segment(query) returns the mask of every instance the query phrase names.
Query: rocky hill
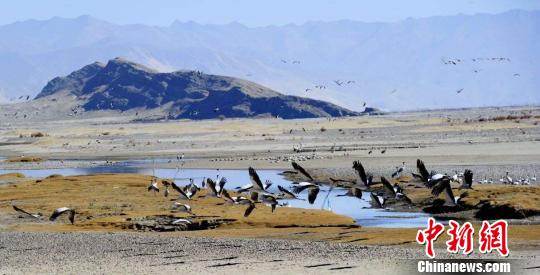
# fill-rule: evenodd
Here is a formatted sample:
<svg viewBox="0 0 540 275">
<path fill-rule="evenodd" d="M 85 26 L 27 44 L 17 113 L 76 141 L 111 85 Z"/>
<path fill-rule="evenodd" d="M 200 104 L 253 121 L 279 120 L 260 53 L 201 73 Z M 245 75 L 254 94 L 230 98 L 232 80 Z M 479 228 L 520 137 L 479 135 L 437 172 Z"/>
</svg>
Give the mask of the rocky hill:
<svg viewBox="0 0 540 275">
<path fill-rule="evenodd" d="M 178 71 L 170 73 L 161 73 L 141 65 L 120 58 L 116 58 L 105 64 L 97 62 L 86 66 L 64 77 L 58 77 L 48 82 L 35 99 L 59 96 L 75 96 L 83 111 L 113 110 L 124 111 L 133 109 L 146 110 L 160 108 L 165 110 L 167 118 L 177 119 L 181 118 L 198 119 L 205 119 L 223 117 L 279 117 L 287 119 L 298 118 L 353 116 L 358 113 L 324 101 L 295 96 L 284 95 L 253 82 L 231 77 L 207 74 L 197 71 Z"/>
</svg>

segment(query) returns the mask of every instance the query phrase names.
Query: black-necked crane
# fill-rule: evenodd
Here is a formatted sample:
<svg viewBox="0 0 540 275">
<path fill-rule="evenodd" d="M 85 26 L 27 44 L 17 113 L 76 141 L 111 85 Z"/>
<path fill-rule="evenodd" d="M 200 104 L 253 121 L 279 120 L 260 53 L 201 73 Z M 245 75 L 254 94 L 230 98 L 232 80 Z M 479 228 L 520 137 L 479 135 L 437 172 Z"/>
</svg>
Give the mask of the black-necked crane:
<svg viewBox="0 0 540 275">
<path fill-rule="evenodd" d="M 173 209 L 178 211 L 181 212 L 186 212 L 192 214 L 192 207 L 187 204 L 183 204 L 178 202 L 174 202 L 173 207 Z"/>
<path fill-rule="evenodd" d="M 365 169 L 360 161 L 354 161 L 353 163 L 353 167 L 352 167 L 355 171 L 361 182 L 366 188 L 369 188 L 372 184 L 373 178 L 372 174 L 368 173 L 366 173 Z M 358 182 L 357 180 L 357 184 L 359 184 Z"/>
<path fill-rule="evenodd" d="M 335 195 L 338 196 L 345 196 L 354 197 L 360 199 L 362 199 L 362 190 L 356 187 L 352 187 L 348 188 L 346 193 L 342 194 Z"/>
<path fill-rule="evenodd" d="M 26 211 L 20 208 L 15 205 L 12 205 L 13 209 L 18 212 L 28 215 L 30 217 L 37 219 L 39 219 L 43 217 L 44 216 L 40 213 L 33 214 Z"/>
<path fill-rule="evenodd" d="M 157 179 L 154 177 L 152 177 L 152 179 L 150 183 L 150 184 L 147 189 L 149 190 L 147 191 L 153 191 L 154 195 L 159 192 L 159 189 Z"/>
<path fill-rule="evenodd" d="M 392 174 L 392 178 L 394 178 L 403 175 L 401 174 L 405 171 L 406 167 L 405 162 L 402 162 L 402 165 L 398 167 L 396 167 L 396 171 Z"/>
<path fill-rule="evenodd" d="M 460 189 L 472 189 L 473 179 L 473 172 L 470 170 L 468 169 L 467 168 L 463 174 L 463 181 L 461 187 L 460 185 Z"/>
<path fill-rule="evenodd" d="M 62 207 L 57 209 L 52 213 L 52 214 L 49 219 L 50 221 L 54 221 L 61 215 L 65 213 L 69 215 L 68 218 L 72 225 L 73 223 L 74 225 L 75 218 L 75 214 L 76 214 L 74 210 L 70 208 L 66 207 Z"/>
</svg>

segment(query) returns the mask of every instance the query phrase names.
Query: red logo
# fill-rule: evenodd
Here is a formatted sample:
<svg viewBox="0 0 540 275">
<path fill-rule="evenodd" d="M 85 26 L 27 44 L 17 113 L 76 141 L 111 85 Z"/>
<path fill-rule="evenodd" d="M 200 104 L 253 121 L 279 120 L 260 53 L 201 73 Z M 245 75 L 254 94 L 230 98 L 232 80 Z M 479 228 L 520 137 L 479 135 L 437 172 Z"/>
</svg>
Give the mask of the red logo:
<svg viewBox="0 0 540 275">
<path fill-rule="evenodd" d="M 479 233 L 479 241 L 480 245 L 479 249 L 481 253 L 488 253 L 493 250 L 497 250 L 502 256 L 508 256 L 509 252 L 507 238 L 507 233 L 508 225 L 506 221 L 502 220 L 498 220 L 492 224 L 486 221 L 483 221 L 481 229 Z"/>
<path fill-rule="evenodd" d="M 450 228 L 447 232 L 448 235 L 450 235 L 450 240 L 446 242 L 447 246 L 447 250 L 452 253 L 457 253 L 459 249 L 463 249 L 463 254 L 470 254 L 473 250 L 473 241 L 474 229 L 471 223 L 467 222 L 460 227 L 459 223 L 452 220 L 449 222 Z"/>
<path fill-rule="evenodd" d="M 435 255 L 433 247 L 433 243 L 444 230 L 444 225 L 435 221 L 435 219 L 430 217 L 428 220 L 428 228 L 424 230 L 419 230 L 416 237 L 416 241 L 420 244 L 426 244 L 426 253 L 428 257 L 433 258 L 435 257 Z"/>
<path fill-rule="evenodd" d="M 509 256 L 509 251 L 507 238 L 508 228 L 507 221 L 499 220 L 491 224 L 487 221 L 483 221 L 482 226 L 479 232 L 479 251 L 482 253 L 489 253 L 496 249 L 502 256 Z M 448 252 L 457 254 L 459 250 L 463 250 L 463 254 L 467 255 L 473 252 L 473 244 L 474 228 L 470 222 L 465 223 L 461 226 L 457 221 L 449 220 L 449 228 L 446 233 L 451 237 L 446 243 Z M 431 258 L 435 258 L 434 243 L 440 235 L 444 232 L 445 228 L 443 224 L 435 221 L 435 219 L 430 217 L 428 220 L 428 225 L 426 229 L 418 231 L 416 238 L 417 243 L 425 245 L 426 255 Z"/>
</svg>

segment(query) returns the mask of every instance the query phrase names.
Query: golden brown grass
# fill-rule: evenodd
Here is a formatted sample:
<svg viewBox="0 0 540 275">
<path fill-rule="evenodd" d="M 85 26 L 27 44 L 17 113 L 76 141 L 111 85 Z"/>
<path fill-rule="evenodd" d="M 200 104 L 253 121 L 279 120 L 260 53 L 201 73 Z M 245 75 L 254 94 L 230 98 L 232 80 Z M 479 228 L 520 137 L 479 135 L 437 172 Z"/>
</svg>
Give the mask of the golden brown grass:
<svg viewBox="0 0 540 275">
<path fill-rule="evenodd" d="M 457 184 L 452 184 L 453 188 L 453 192 L 455 196 L 466 193 L 465 197 L 461 199 L 461 203 L 467 208 L 477 208 L 481 203 L 486 203 L 493 207 L 497 207 L 506 206 L 518 212 L 527 213 L 527 215 L 536 213 L 540 213 L 540 186 L 492 185 L 474 185 L 474 189 L 459 189 Z M 407 194 L 413 203 L 420 204 L 427 201 L 432 197 L 430 188 L 406 188 Z M 443 194 L 439 197 L 443 198 Z"/>
<path fill-rule="evenodd" d="M 45 231 L 49 232 L 60 231 L 64 232 L 79 231 L 124 231 L 129 230 L 130 219 L 156 215 L 173 215 L 177 217 L 188 217 L 186 213 L 174 213 L 171 209 L 175 196 L 173 190 L 167 199 L 161 193 L 154 195 L 146 190 L 151 177 L 137 174 L 101 174 L 82 176 L 50 176 L 37 183 L 33 180 L 25 179 L 16 185 L 8 185 L 0 186 L 0 215 L 18 215 L 11 207 L 12 202 L 30 212 L 39 212 L 49 215 L 55 208 L 65 206 L 75 208 L 78 214 L 75 225 L 68 224 L 64 219 L 54 223 L 35 222 L 30 219 L 23 219 L 11 224 L 7 224 L 5 228 L 12 231 Z M 362 228 L 354 226 L 354 221 L 350 218 L 319 210 L 311 210 L 282 207 L 272 213 L 269 207 L 259 205 L 247 219 L 243 217 L 245 206 L 218 205 L 224 202 L 220 198 L 205 197 L 183 202 L 192 206 L 193 212 L 199 216 L 211 216 L 237 220 L 233 223 L 224 225 L 212 230 L 188 231 L 176 232 L 167 234 L 187 236 L 277 238 L 301 240 L 315 240 L 350 243 L 366 245 L 417 245 L 414 240 L 418 229 L 410 228 Z M 509 238 L 515 246 L 526 245 L 537 245 L 540 240 L 540 225 L 510 225 Z M 501 193 L 498 198 L 502 201 L 504 194 L 510 194 L 509 186 L 479 186 L 469 197 L 470 203 L 481 198 L 483 193 Z M 410 196 L 430 196 L 423 188 Z M 436 245 L 443 245 L 448 236 L 444 233 Z"/>
<path fill-rule="evenodd" d="M 187 213 L 174 213 L 171 208 L 176 197 L 171 189 L 171 195 L 166 199 L 161 192 L 156 195 L 146 190 L 151 177 L 133 174 L 101 174 L 84 176 L 50 176 L 37 183 L 33 181 L 28 181 L 14 185 L 0 187 L 1 212 L 13 212 L 9 203 L 13 201 L 26 210 L 32 212 L 52 213 L 55 208 L 64 206 L 76 209 L 78 213 L 75 226 L 68 226 L 44 224 L 32 225 L 32 230 L 42 227 L 44 229 L 76 231 L 81 230 L 119 230 L 127 228 L 130 223 L 127 219 L 156 215 L 174 215 L 178 217 L 188 217 Z M 272 214 L 270 208 L 260 204 L 247 219 L 243 217 L 246 206 L 240 205 L 232 206 L 224 203 L 224 199 L 207 196 L 203 198 L 198 197 L 190 201 L 181 201 L 190 205 L 197 216 L 212 216 L 229 219 L 235 219 L 235 223 L 225 226 L 229 228 L 260 228 L 280 226 L 284 227 L 293 226 L 307 226 L 311 227 L 341 225 L 354 225 L 354 219 L 325 211 L 280 207 Z M 15 226 L 20 229 L 24 229 L 27 225 L 23 224 Z M 206 195 L 204 189 L 201 195 Z"/>
<path fill-rule="evenodd" d="M 20 173 L 8 173 L 4 174 L 0 174 L 0 180 L 18 179 L 20 179 L 25 178 L 24 174 Z"/>
</svg>

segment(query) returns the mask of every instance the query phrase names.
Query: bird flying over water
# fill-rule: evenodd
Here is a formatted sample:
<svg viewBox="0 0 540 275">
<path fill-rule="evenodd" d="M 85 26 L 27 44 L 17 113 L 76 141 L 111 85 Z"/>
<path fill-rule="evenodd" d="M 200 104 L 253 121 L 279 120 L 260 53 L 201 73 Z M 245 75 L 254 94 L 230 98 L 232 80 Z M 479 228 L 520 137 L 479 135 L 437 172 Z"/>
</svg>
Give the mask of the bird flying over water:
<svg viewBox="0 0 540 275">
<path fill-rule="evenodd" d="M 278 185 L 278 188 L 281 193 L 281 198 L 288 199 L 299 199 L 294 193 L 285 188 L 280 185 Z"/>
<path fill-rule="evenodd" d="M 362 190 L 358 188 L 354 187 L 349 187 L 351 188 L 348 188 L 347 192 L 343 194 L 339 194 L 336 196 L 344 196 L 355 197 L 359 199 L 363 198 L 362 197 Z"/>
<path fill-rule="evenodd" d="M 251 188 L 248 186 L 247 185 L 246 189 L 251 189 L 261 191 L 263 191 L 266 189 L 261 180 L 258 174 L 254 168 L 250 167 L 249 166 L 248 171 L 250 178 L 250 180 L 252 184 Z"/>
<path fill-rule="evenodd" d="M 295 162 L 292 162 L 293 169 L 302 174 L 311 181 L 314 181 L 313 177 L 308 173 L 305 169 Z"/>
<path fill-rule="evenodd" d="M 378 195 L 373 192 L 370 192 L 371 201 L 371 205 L 376 208 L 384 208 L 384 204 L 385 200 L 384 197 Z"/>
<path fill-rule="evenodd" d="M 364 185 L 369 188 L 372 183 L 373 177 L 371 174 L 366 173 L 366 172 L 363 166 L 360 161 L 354 161 L 353 163 L 353 167 L 352 167 L 356 172 L 358 176 Z"/>
<path fill-rule="evenodd" d="M 294 185 L 293 190 L 294 193 L 298 194 L 307 189 L 308 191 L 308 201 L 311 205 L 312 204 L 314 203 L 320 190 L 319 186 L 316 184 L 307 182 L 303 182 L 297 183 L 298 182 L 293 182 Z"/>
</svg>

